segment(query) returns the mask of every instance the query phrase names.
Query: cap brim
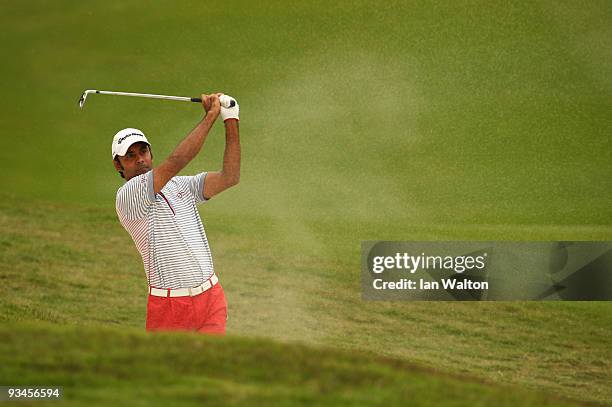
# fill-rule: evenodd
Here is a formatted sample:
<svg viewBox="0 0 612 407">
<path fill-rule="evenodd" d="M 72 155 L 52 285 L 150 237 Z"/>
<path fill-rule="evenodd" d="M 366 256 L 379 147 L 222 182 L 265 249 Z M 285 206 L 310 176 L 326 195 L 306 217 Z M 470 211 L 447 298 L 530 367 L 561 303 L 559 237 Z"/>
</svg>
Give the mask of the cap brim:
<svg viewBox="0 0 612 407">
<path fill-rule="evenodd" d="M 152 145 L 147 141 L 143 140 L 134 140 L 134 141 L 123 144 L 116 150 L 113 159 L 118 155 L 119 156 L 125 156 L 128 150 L 131 146 L 132 145 L 140 142 L 145 143 L 150 146 Z"/>
</svg>

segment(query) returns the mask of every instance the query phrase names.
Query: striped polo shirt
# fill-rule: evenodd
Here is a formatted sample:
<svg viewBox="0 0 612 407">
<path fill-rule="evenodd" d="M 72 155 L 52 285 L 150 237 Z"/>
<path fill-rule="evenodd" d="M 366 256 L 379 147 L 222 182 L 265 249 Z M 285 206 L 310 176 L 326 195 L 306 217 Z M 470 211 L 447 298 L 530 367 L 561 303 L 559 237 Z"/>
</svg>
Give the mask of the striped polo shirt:
<svg viewBox="0 0 612 407">
<path fill-rule="evenodd" d="M 149 286 L 168 289 L 196 287 L 211 277 L 214 271 L 212 257 L 204 228 L 195 204 L 204 202 L 203 189 L 206 173 L 201 173 L 194 176 L 175 176 L 155 195 L 153 185 L 153 171 L 131 178 L 117 191 L 116 202 L 116 209 L 120 222 L 131 236 L 142 258 Z"/>
</svg>

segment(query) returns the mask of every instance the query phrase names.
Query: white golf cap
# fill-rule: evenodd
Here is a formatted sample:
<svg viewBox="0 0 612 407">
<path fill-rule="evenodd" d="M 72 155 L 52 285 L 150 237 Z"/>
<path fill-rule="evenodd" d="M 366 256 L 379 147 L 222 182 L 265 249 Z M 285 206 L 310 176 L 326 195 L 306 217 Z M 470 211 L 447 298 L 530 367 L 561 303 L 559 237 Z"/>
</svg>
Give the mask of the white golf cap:
<svg viewBox="0 0 612 407">
<path fill-rule="evenodd" d="M 150 147 L 150 144 L 142 131 L 138 129 L 132 128 L 126 128 L 121 130 L 114 136 L 112 144 L 112 158 L 114 159 L 116 155 L 124 156 L 131 145 L 138 142 L 146 142 Z"/>
</svg>

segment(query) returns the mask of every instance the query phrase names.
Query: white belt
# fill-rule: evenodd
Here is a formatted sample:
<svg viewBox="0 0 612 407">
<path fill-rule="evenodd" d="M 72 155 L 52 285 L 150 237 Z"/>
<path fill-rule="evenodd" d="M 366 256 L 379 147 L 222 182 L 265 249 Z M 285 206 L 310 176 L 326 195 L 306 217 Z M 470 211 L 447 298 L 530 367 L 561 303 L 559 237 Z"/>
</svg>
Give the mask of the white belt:
<svg viewBox="0 0 612 407">
<path fill-rule="evenodd" d="M 149 287 L 149 293 L 154 296 L 163 297 L 174 297 L 195 296 L 200 294 L 206 291 L 211 288 L 218 283 L 218 277 L 213 273 L 212 277 L 200 285 L 192 288 L 168 289 L 162 289 L 153 287 Z"/>
</svg>

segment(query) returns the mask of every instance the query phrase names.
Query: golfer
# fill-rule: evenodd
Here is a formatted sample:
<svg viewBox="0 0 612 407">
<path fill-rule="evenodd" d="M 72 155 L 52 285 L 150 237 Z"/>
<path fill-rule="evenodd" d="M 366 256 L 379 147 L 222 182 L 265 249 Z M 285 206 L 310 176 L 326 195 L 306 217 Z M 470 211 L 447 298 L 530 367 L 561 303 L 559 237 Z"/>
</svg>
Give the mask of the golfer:
<svg viewBox="0 0 612 407">
<path fill-rule="evenodd" d="M 142 258 L 149 287 L 146 327 L 148 331 L 163 330 L 185 330 L 216 334 L 225 334 L 227 314 L 227 305 L 224 292 L 214 271 L 211 252 L 203 225 L 196 207 L 239 182 L 240 173 L 239 108 L 238 104 L 230 108 L 221 107 L 219 99 L 229 97 L 219 93 L 201 96 L 205 116 L 189 134 L 178 145 L 166 160 L 154 168 L 151 144 L 140 130 L 130 128 L 119 131 L 113 139 L 112 148 L 113 165 L 126 182 L 117 192 L 116 209 L 120 222 L 131 236 Z M 222 170 L 217 172 L 203 172 L 193 176 L 181 176 L 177 175 L 200 151 L 208 134 L 220 113 L 224 122 L 226 141 Z"/>
</svg>

